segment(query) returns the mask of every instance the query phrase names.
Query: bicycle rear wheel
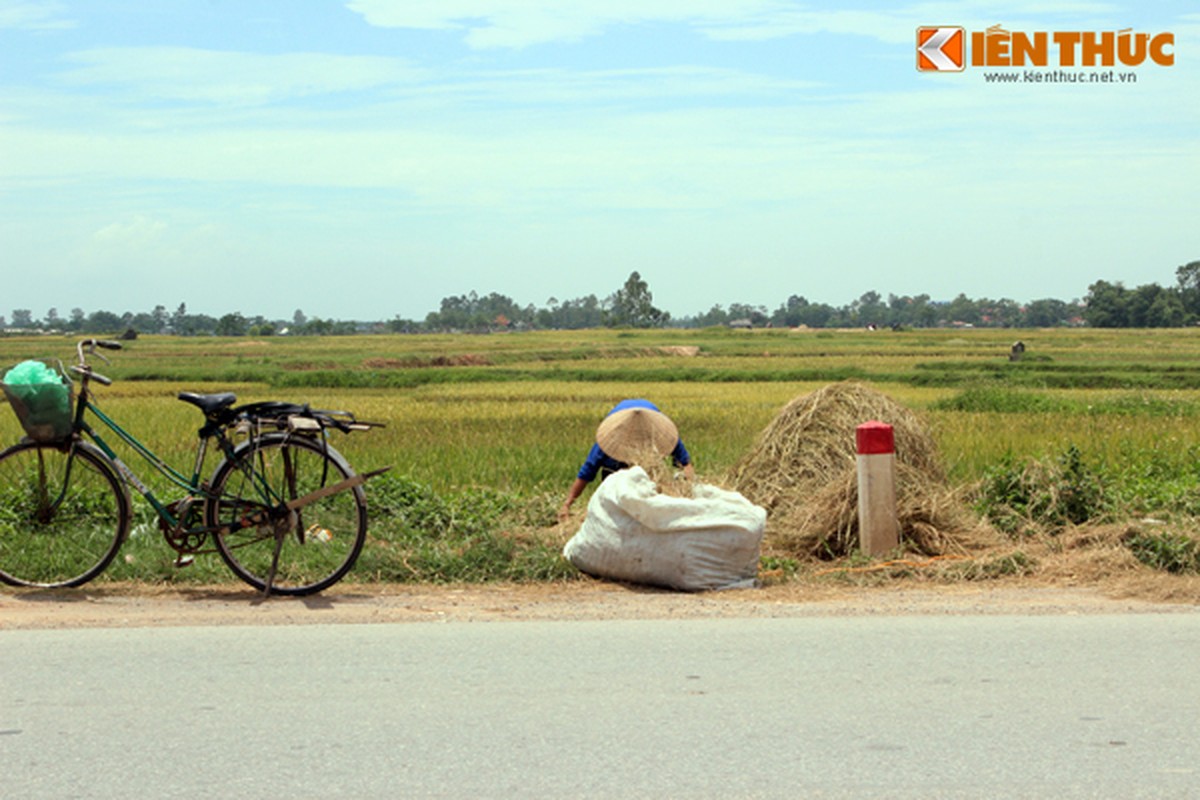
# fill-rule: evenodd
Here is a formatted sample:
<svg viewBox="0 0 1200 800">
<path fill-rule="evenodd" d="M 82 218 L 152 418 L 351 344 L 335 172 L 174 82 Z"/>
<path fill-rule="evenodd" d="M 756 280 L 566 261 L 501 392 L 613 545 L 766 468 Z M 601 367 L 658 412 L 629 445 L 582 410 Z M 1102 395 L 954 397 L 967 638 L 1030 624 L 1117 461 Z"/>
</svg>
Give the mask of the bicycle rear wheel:
<svg viewBox="0 0 1200 800">
<path fill-rule="evenodd" d="M 230 460 L 220 463 L 211 480 L 212 499 L 206 506 L 206 524 L 215 530 L 214 537 L 220 555 L 235 574 L 257 589 L 265 589 L 270 575 L 272 593 L 301 596 L 318 592 L 337 582 L 353 567 L 366 538 L 366 500 L 361 485 L 335 492 L 272 520 L 266 515 L 286 502 L 337 483 L 356 474 L 341 455 L 321 441 L 288 434 L 271 434 L 241 445 Z M 238 529 L 240 522 L 258 514 L 259 523 Z"/>
<path fill-rule="evenodd" d="M 26 441 L 0 453 L 0 580 L 10 585 L 48 588 L 78 586 L 94 578 L 109 565 L 123 543 L 130 521 L 129 499 L 123 484 L 104 455 L 84 442 L 63 448 Z"/>
</svg>

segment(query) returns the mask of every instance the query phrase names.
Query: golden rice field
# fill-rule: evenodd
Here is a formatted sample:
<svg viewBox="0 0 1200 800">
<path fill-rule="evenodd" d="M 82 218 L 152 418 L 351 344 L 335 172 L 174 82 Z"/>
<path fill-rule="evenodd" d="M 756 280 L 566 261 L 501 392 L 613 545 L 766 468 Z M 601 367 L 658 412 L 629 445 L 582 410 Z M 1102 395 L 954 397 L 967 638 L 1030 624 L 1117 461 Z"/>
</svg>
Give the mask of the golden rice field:
<svg viewBox="0 0 1200 800">
<path fill-rule="evenodd" d="M 481 489 L 538 505 L 532 526 L 553 524 L 545 510 L 561 500 L 592 441 L 596 425 L 613 404 L 626 397 L 650 398 L 676 421 L 701 479 L 719 484 L 788 401 L 839 381 L 860 381 L 917 413 L 928 424 L 950 480 L 961 487 L 976 485 L 1002 465 L 1056 459 L 1070 448 L 1109 482 L 1126 515 L 1188 516 L 1200 506 L 1200 330 L 1135 330 L 733 331 L 707 330 L 532 332 L 485 335 L 369 335 L 349 337 L 244 339 L 142 337 L 95 367 L 116 382 L 96 390 L 101 407 L 174 465 L 190 467 L 200 415 L 174 397 L 178 391 L 235 391 L 242 402 L 277 399 L 348 411 L 386 427 L 333 440 L 359 471 L 392 465 L 393 472 L 447 496 Z M 6 367 L 28 357 L 73 358 L 73 339 L 48 336 L 0 338 L 0 363 Z M 15 443 L 22 434 L 14 415 L 0 408 L 0 443 Z M 363 570 L 386 580 L 394 573 L 364 557 Z M 1019 338 L 1027 348 L 1021 361 L 1009 361 L 1010 346 Z M 150 477 L 132 454 L 127 460 L 144 479 Z M 425 579 L 429 571 L 393 579 Z"/>
<path fill-rule="evenodd" d="M 240 400 L 285 399 L 350 410 L 362 417 L 387 423 L 387 428 L 341 441 L 342 448 L 364 467 L 388 464 L 444 489 L 478 484 L 531 492 L 568 483 L 589 444 L 595 424 L 613 403 L 630 395 L 651 398 L 676 420 L 702 474 L 718 475 L 748 450 L 757 435 L 788 400 L 840 379 L 861 380 L 928 417 L 951 476 L 968 481 L 1004 455 L 1037 456 L 1074 444 L 1090 457 L 1120 461 L 1138 453 L 1171 459 L 1200 441 L 1200 331 L 985 330 L 892 332 L 678 331 L 650 332 L 590 331 L 471 336 L 365 336 L 252 340 L 143 337 L 96 366 L 118 381 L 97 391 L 103 406 L 152 446 L 172 458 L 187 459 L 198 418 L 197 411 L 173 399 L 177 391 L 236 391 Z M 1071 408 L 1014 412 L 953 410 L 937 405 L 979 387 L 1069 401 Z M 0 363 L 11 364 L 28 356 L 53 356 L 70 363 L 73 340 L 58 337 L 0 338 Z M 0 441 L 15 441 L 21 432 L 11 414 L 0 415 Z M 1007 350 L 1016 338 L 1026 342 L 1026 361 L 1010 365 Z M 664 350 L 698 346 L 696 356 L 664 355 Z M 1107 404 L 1118 404 L 1122 413 L 1094 413 Z"/>
</svg>

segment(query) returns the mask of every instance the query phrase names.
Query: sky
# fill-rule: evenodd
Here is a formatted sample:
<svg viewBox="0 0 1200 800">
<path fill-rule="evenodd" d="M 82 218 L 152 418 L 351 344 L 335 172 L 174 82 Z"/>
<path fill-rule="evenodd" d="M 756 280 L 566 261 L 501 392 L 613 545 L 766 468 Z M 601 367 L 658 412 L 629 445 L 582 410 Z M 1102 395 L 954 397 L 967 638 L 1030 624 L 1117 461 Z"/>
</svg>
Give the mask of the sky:
<svg viewBox="0 0 1200 800">
<path fill-rule="evenodd" d="M 1076 300 L 1097 280 L 1174 285 L 1176 267 L 1200 258 L 1200 7 L 1192 2 L 799 2 L 768 0 L 0 0 L 0 310 L 141 312 L 185 303 L 192 313 L 369 320 L 422 319 L 447 296 L 499 292 L 524 305 L 614 293 L 634 270 L 648 283 L 655 305 L 679 318 L 736 302 L 776 309 L 792 294 L 841 307 L 865 294 Z M 1009 31 L 1171 33 L 1174 64 L 1082 68 L 969 66 L 955 73 L 917 70 L 917 27 L 958 26 L 970 33 L 998 25 Z M 1121 73 L 1109 83 L 989 81 L 991 73 L 1047 74 Z"/>
</svg>

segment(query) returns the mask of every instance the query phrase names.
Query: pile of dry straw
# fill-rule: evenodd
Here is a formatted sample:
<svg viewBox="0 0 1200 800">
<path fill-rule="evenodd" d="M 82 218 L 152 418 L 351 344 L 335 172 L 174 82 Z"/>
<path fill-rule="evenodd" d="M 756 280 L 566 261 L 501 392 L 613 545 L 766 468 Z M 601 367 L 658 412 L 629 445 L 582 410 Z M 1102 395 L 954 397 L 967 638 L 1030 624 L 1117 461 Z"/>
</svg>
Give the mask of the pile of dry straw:
<svg viewBox="0 0 1200 800">
<path fill-rule="evenodd" d="M 947 485 L 932 436 L 918 416 L 881 393 L 855 382 L 837 383 L 791 401 L 765 429 L 750 452 L 735 465 L 725 483 L 769 511 L 768 544 L 781 553 L 802 557 L 832 558 L 846 555 L 858 549 L 856 428 L 866 421 L 877 420 L 893 425 L 896 445 L 896 491 L 903 549 L 931 556 L 962 554 L 999 544 L 1000 536 L 966 507 L 958 493 Z"/>
</svg>

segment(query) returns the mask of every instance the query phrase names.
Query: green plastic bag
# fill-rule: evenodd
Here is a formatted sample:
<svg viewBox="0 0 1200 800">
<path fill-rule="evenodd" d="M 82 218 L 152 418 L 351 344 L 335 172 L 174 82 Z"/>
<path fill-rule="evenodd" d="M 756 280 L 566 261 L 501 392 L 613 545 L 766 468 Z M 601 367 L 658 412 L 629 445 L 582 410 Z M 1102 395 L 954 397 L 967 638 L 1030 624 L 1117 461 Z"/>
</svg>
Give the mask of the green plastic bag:
<svg viewBox="0 0 1200 800">
<path fill-rule="evenodd" d="M 71 388 L 58 371 L 41 361 L 27 360 L 16 365 L 5 373 L 3 383 L 4 392 L 29 437 L 37 441 L 57 441 L 67 438 L 71 432 Z"/>
<path fill-rule="evenodd" d="M 62 379 L 58 373 L 43 362 L 35 360 L 25 360 L 12 368 L 4 375 L 4 383 L 11 385 L 29 385 L 52 384 L 62 385 Z"/>
</svg>

